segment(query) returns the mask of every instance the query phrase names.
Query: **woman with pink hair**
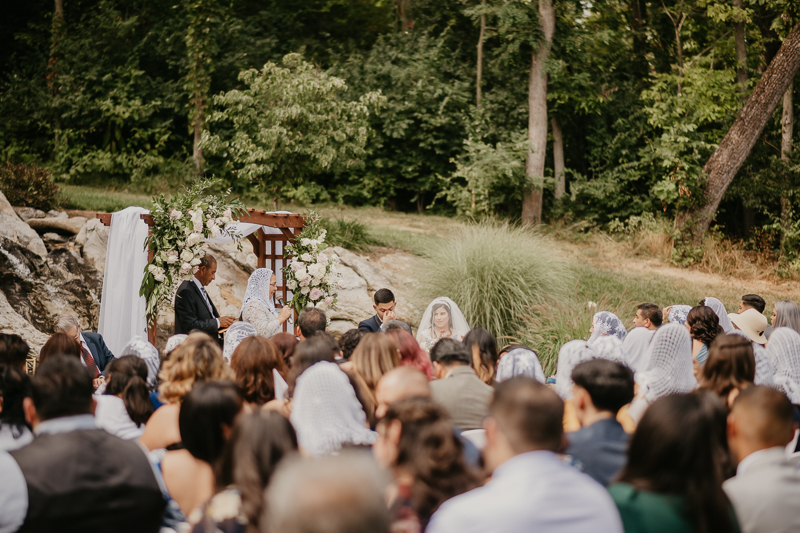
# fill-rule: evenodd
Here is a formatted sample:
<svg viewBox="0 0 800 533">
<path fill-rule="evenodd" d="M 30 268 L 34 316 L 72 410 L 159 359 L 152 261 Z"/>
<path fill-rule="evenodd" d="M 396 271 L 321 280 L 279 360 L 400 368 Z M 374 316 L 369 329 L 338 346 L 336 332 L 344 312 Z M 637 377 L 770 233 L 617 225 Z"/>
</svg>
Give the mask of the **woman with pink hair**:
<svg viewBox="0 0 800 533">
<path fill-rule="evenodd" d="M 427 376 L 429 381 L 434 379 L 433 369 L 428 355 L 415 339 L 407 332 L 400 329 L 396 329 L 387 333 L 388 336 L 396 346 L 401 358 L 401 365 L 411 367 L 421 371 Z"/>
</svg>

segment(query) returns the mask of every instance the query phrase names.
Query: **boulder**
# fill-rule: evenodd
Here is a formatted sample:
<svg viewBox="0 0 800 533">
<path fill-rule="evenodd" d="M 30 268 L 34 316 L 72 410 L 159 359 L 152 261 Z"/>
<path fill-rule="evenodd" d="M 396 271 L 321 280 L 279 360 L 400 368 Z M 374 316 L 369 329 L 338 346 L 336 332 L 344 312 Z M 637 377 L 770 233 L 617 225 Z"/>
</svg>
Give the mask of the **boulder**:
<svg viewBox="0 0 800 533">
<path fill-rule="evenodd" d="M 367 282 L 362 278 L 351 268 L 341 264 L 338 269 L 341 274 L 341 280 L 336 307 L 332 310 L 326 313 L 331 320 L 346 320 L 356 323 L 366 319 L 374 314 L 370 297 L 367 292 Z"/>
<path fill-rule="evenodd" d="M 4 238 L 14 242 L 34 253 L 42 259 L 47 258 L 47 250 L 44 243 L 35 230 L 20 219 L 2 192 L 0 192 L 0 238 Z"/>
<path fill-rule="evenodd" d="M 60 235 L 56 233 L 52 233 L 48 232 L 43 234 L 42 237 L 43 241 L 47 241 L 49 243 L 62 243 L 66 242 L 66 239 Z"/>
<path fill-rule="evenodd" d="M 358 327 L 357 323 L 347 320 L 331 320 L 328 326 L 326 331 L 338 340 L 345 332 Z"/>
<path fill-rule="evenodd" d="M 97 218 L 93 218 L 88 220 L 76 237 L 75 242 L 82 246 L 82 256 L 87 264 L 100 272 L 104 272 L 108 238 L 110 228 L 106 226 Z"/>
<path fill-rule="evenodd" d="M 65 217 L 58 217 L 60 218 L 51 217 L 40 219 L 31 219 L 27 222 L 30 227 L 42 233 L 50 231 L 75 235 L 79 233 L 83 227 L 87 222 L 87 218 L 80 217 L 67 218 L 65 213 Z"/>
<path fill-rule="evenodd" d="M 41 348 L 49 338 L 49 335 L 42 332 L 28 322 L 25 318 L 15 311 L 8 301 L 4 293 L 0 290 L 0 333 L 20 335 L 37 355 Z"/>
<path fill-rule="evenodd" d="M 55 210 L 51 210 L 47 212 L 47 217 L 56 218 L 67 218 L 70 216 L 64 211 Z"/>
<path fill-rule="evenodd" d="M 35 218 L 45 218 L 46 216 L 45 212 L 41 210 L 29 207 L 13 207 L 14 210 L 19 217 L 21 219 L 26 222 L 30 219 Z"/>
<path fill-rule="evenodd" d="M 370 292 L 374 292 L 382 288 L 390 288 L 393 284 L 383 273 L 374 266 L 368 257 L 360 256 L 350 251 L 337 246 L 333 249 L 339 256 L 343 264 L 351 268 L 362 278 L 366 281 L 367 288 Z"/>
</svg>

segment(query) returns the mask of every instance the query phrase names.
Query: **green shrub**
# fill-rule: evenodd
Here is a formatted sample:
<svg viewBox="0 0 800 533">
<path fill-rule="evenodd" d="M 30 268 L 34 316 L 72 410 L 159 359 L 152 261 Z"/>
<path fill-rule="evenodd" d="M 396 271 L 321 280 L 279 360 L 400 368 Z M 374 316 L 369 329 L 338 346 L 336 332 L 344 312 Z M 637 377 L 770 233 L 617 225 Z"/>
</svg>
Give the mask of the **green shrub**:
<svg viewBox="0 0 800 533">
<path fill-rule="evenodd" d="M 51 180 L 51 173 L 47 170 L 38 166 L 21 164 L 15 165 L 9 163 L 4 167 L 0 168 L 0 189 L 12 205 L 37 208 L 46 211 L 58 207 L 61 202 L 58 186 Z"/>
<path fill-rule="evenodd" d="M 321 224 L 327 231 L 326 242 L 332 246 L 338 246 L 353 251 L 361 252 L 366 251 L 372 245 L 376 244 L 375 240 L 369 235 L 367 225 L 355 220 L 339 219 L 321 218 Z"/>
<path fill-rule="evenodd" d="M 484 327 L 499 339 L 498 344 L 505 344 L 509 338 L 519 338 L 526 326 L 525 316 L 530 314 L 531 307 L 550 301 L 559 301 L 566 296 L 568 289 L 574 282 L 574 275 L 567 262 L 557 254 L 555 245 L 551 240 L 528 229 L 504 224 L 481 223 L 458 230 L 450 237 L 438 241 L 427 249 L 425 254 L 430 260 L 422 277 L 427 297 L 447 296 L 457 303 L 471 327 Z"/>
</svg>

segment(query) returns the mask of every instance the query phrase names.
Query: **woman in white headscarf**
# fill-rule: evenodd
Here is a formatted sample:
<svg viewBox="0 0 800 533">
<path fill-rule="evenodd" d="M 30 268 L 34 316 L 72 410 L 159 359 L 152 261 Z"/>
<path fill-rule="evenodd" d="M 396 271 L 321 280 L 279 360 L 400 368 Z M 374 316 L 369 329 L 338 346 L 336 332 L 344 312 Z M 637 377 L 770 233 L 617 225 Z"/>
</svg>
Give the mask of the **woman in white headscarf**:
<svg viewBox="0 0 800 533">
<path fill-rule="evenodd" d="M 144 360 L 148 368 L 147 383 L 148 389 L 152 392 L 156 390 L 158 379 L 158 375 L 160 368 L 160 360 L 157 348 L 140 336 L 135 336 L 123 349 L 119 357 L 130 355 L 134 355 Z"/>
<path fill-rule="evenodd" d="M 685 305 L 673 305 L 666 307 L 663 311 L 663 313 L 670 323 L 676 323 L 680 325 L 685 325 L 688 314 L 691 310 L 693 306 Z"/>
<path fill-rule="evenodd" d="M 424 313 L 417 332 L 417 340 L 422 348 L 428 353 L 435 344 L 442 338 L 451 338 L 461 342 L 465 335 L 469 332 L 470 328 L 463 314 L 455 303 L 448 297 L 438 297 L 431 302 Z"/>
<path fill-rule="evenodd" d="M 542 383 L 545 383 L 545 376 L 539 358 L 535 352 L 525 347 L 515 347 L 503 355 L 498 364 L 495 379 L 498 383 L 514 377 L 521 376 L 531 377 Z"/>
<path fill-rule="evenodd" d="M 613 313 L 606 311 L 602 311 L 597 313 L 593 316 L 592 323 L 590 330 L 591 335 L 588 341 L 591 344 L 600 337 L 607 336 L 612 336 L 616 337 L 621 341 L 625 338 L 627 331 L 621 320 Z"/>
<path fill-rule="evenodd" d="M 636 373 L 644 371 L 647 366 L 648 360 L 647 356 L 650 344 L 656 331 L 643 327 L 635 327 L 626 336 L 623 342 L 623 349 L 626 353 L 628 366 Z"/>
<path fill-rule="evenodd" d="M 240 319 L 253 325 L 259 335 L 269 338 L 281 332 L 283 324 L 288 320 L 292 313 L 292 308 L 284 305 L 279 314 L 275 307 L 273 299 L 277 288 L 277 279 L 272 270 L 267 268 L 258 268 L 251 275 L 248 282 L 241 309 Z"/>
<path fill-rule="evenodd" d="M 556 382 L 555 391 L 564 401 L 572 397 L 572 391 L 573 383 L 571 377 L 572 371 L 577 364 L 597 357 L 597 354 L 593 347 L 586 341 L 580 340 L 573 340 L 564 344 L 559 351 L 557 365 Z"/>
<path fill-rule="evenodd" d="M 301 449 L 314 457 L 338 452 L 345 445 L 368 446 L 375 442 L 377 434 L 368 428 L 366 415 L 347 376 L 337 364 L 326 361 L 321 361 L 312 365 L 298 376 L 290 419 L 297 433 L 298 443 Z"/>
<path fill-rule="evenodd" d="M 713 297 L 706 297 L 703 301 L 704 305 L 711 308 L 719 318 L 719 326 L 723 328 L 724 333 L 728 334 L 736 330 L 736 329 L 731 321 L 725 308 L 721 301 Z"/>
<path fill-rule="evenodd" d="M 780 327 L 773 330 L 766 350 L 770 361 L 775 368 L 774 385 L 785 394 L 794 405 L 800 405 L 800 334 L 788 327 Z"/>
<path fill-rule="evenodd" d="M 223 350 L 223 357 L 226 362 L 230 364 L 233 353 L 242 341 L 248 337 L 257 335 L 257 331 L 253 325 L 247 322 L 243 322 L 239 321 L 231 325 L 225 335 Z"/>
</svg>

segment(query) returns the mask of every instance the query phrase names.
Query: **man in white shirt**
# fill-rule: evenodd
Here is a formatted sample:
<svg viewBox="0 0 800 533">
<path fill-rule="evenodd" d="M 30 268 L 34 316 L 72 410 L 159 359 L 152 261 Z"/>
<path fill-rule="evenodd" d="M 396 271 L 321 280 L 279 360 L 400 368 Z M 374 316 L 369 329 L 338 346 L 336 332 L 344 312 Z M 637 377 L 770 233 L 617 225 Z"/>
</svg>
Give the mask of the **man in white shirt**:
<svg viewBox="0 0 800 533">
<path fill-rule="evenodd" d="M 430 533 L 516 533 L 526 531 L 538 531 L 550 533 L 622 533 L 623 526 L 614 502 L 604 488 L 589 477 L 573 468 L 560 459 L 557 454 L 566 444 L 563 432 L 563 403 L 553 391 L 532 378 L 518 377 L 501 383 L 497 386 L 484 427 L 486 434 L 484 457 L 487 468 L 494 471 L 491 479 L 486 485 L 446 501 L 433 516 L 426 531 Z"/>
<path fill-rule="evenodd" d="M 765 386 L 751 386 L 740 393 L 735 401 L 728 419 L 728 441 L 731 452 L 738 464 L 736 476 L 726 481 L 723 488 L 732 502 L 742 533 L 765 532 L 775 533 L 800 531 L 800 514 L 796 505 L 800 498 L 800 473 L 795 464 L 787 459 L 785 447 L 794 437 L 793 409 L 791 403 L 781 392 Z"/>
</svg>

